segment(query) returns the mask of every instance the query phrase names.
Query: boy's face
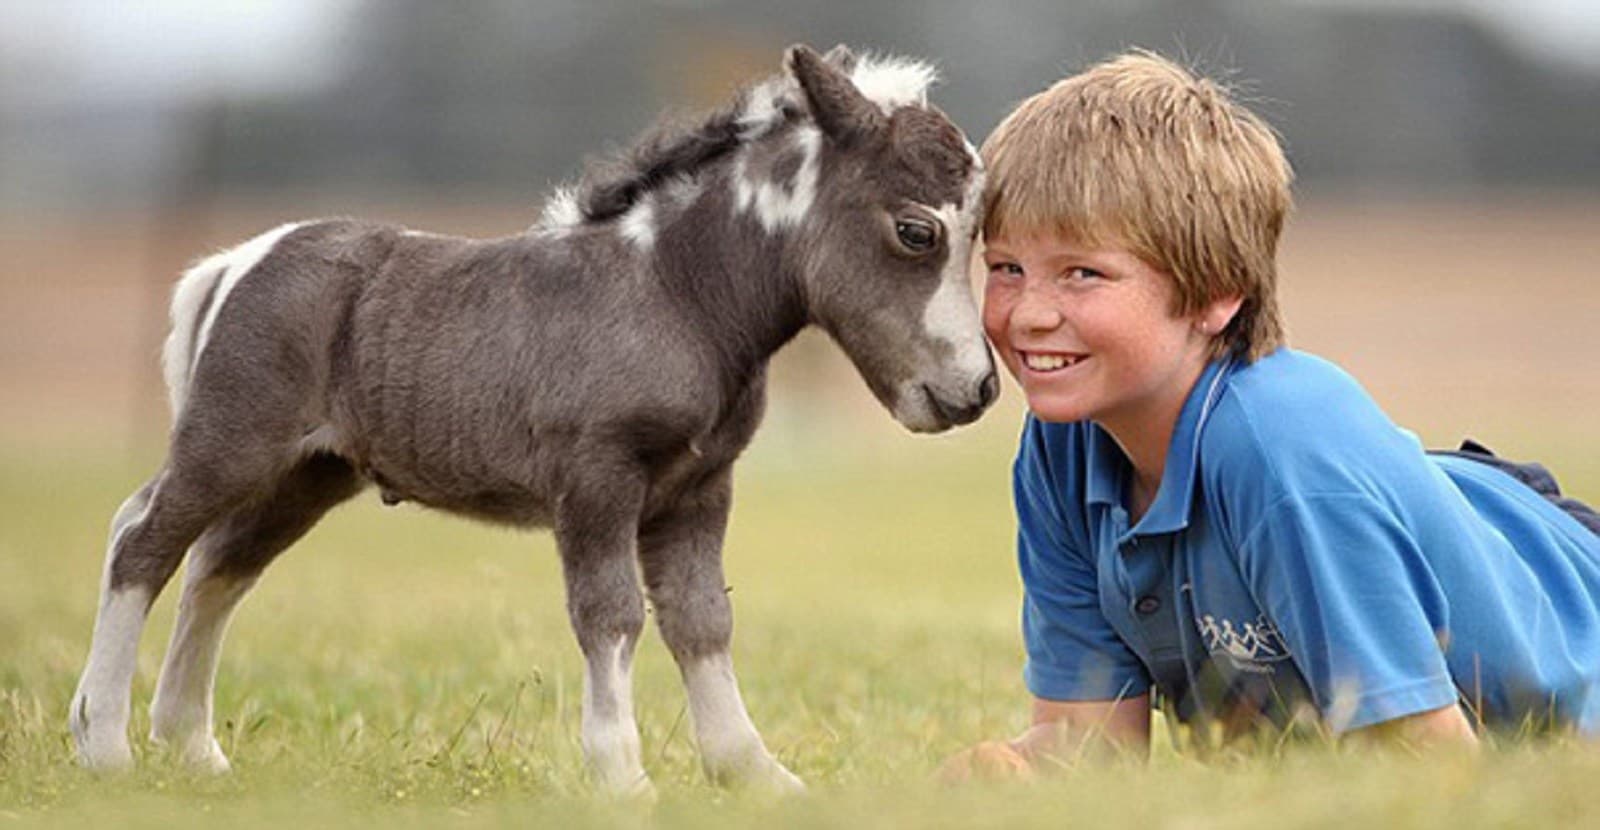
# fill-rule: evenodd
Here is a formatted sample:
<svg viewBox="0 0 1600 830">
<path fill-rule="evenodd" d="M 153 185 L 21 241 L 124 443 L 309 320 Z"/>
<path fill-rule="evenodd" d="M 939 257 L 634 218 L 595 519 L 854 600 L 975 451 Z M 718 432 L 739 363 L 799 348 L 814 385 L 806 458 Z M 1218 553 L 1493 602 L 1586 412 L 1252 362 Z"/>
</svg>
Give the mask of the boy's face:
<svg viewBox="0 0 1600 830">
<path fill-rule="evenodd" d="M 987 271 L 983 313 L 985 330 L 1004 364 L 1021 385 L 1034 416 L 1046 421 L 1094 420 L 1114 432 L 1157 425 L 1176 414 L 1207 359 L 1210 337 L 1200 330 L 1205 314 L 1193 318 L 1173 316 L 1174 294 L 1171 277 L 1119 247 L 1091 248 L 1064 236 L 987 239 L 984 255 Z"/>
</svg>

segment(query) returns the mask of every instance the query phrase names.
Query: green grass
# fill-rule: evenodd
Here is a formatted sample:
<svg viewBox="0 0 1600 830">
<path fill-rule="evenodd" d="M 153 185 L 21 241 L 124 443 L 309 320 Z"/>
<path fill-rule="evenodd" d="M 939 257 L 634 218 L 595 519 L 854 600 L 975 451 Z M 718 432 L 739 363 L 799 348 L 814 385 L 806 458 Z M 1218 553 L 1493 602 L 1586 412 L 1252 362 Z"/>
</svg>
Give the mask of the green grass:
<svg viewBox="0 0 1600 830">
<path fill-rule="evenodd" d="M 367 823 L 435 827 L 519 824 L 676 827 L 999 826 L 1281 827 L 1286 826 L 1588 826 L 1600 812 L 1600 754 L 1575 744 L 1502 745 L 1478 758 L 1361 751 L 1314 742 L 1203 761 L 1162 744 L 1149 765 L 1086 768 L 1027 787 L 994 783 L 950 790 L 930 780 L 941 758 L 976 740 L 1013 734 L 1024 722 L 1007 467 L 1016 413 L 1001 412 L 960 436 L 928 440 L 900 436 L 884 425 L 842 443 L 777 418 L 741 465 L 726 560 L 737 620 L 735 656 L 747 702 L 770 747 L 813 787 L 805 797 L 780 801 L 711 788 L 698 770 L 675 669 L 653 631 L 640 647 L 635 686 L 645 759 L 662 797 L 653 808 L 612 804 L 589 793 L 578 745 L 579 656 L 568 629 L 550 535 L 493 529 L 406 507 L 383 509 L 371 495 L 335 513 L 271 569 L 232 626 L 217 685 L 217 732 L 237 771 L 226 778 L 193 778 L 145 741 L 147 707 L 171 620 L 173 590 L 162 597 L 144 641 L 134 693 L 135 772 L 120 778 L 95 778 L 73 764 L 64 716 L 88 643 L 107 522 L 116 505 L 155 467 L 154 453 L 0 447 L 0 825 L 141 827 L 192 823 L 236 827 Z"/>
</svg>

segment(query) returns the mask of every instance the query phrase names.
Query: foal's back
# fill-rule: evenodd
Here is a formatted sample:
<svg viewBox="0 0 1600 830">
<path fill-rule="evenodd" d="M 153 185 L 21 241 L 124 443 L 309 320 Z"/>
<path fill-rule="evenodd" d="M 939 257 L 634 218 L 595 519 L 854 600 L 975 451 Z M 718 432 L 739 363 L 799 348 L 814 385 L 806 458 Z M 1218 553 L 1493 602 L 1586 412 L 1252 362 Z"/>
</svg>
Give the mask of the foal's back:
<svg viewBox="0 0 1600 830">
<path fill-rule="evenodd" d="M 705 399 L 692 388 L 698 374 L 692 339 L 630 262 L 605 249 L 605 240 L 534 233 L 477 241 L 343 219 L 298 224 L 282 232 L 256 262 L 232 262 L 238 277 L 203 262 L 184 279 L 211 282 L 209 302 L 196 309 L 192 355 L 169 348 L 168 358 L 193 365 L 174 437 L 204 453 L 216 442 L 271 443 L 247 451 L 292 456 L 316 452 L 334 455 L 380 486 L 389 500 L 410 500 L 516 524 L 546 521 L 549 484 L 580 448 L 620 432 L 649 428 L 695 430 L 693 412 Z"/>
</svg>

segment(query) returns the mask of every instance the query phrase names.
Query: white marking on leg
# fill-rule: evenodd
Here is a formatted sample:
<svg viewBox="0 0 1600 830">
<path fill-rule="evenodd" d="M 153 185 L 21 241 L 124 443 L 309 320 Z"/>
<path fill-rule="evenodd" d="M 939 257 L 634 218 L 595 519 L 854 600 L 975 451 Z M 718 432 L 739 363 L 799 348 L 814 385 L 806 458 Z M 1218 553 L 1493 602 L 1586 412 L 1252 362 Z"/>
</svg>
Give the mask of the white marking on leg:
<svg viewBox="0 0 1600 830">
<path fill-rule="evenodd" d="M 602 653 L 586 660 L 582 709 L 582 745 L 596 782 L 603 791 L 620 795 L 645 795 L 653 789 L 642 766 L 640 742 L 632 701 L 631 660 L 626 639 L 620 639 Z"/>
<path fill-rule="evenodd" d="M 141 586 L 106 593 L 97 615 L 89 658 L 72 705 L 71 720 L 80 763 L 93 769 L 113 769 L 126 767 L 133 762 L 127 732 L 130 710 L 129 694 L 137 662 L 137 651 L 150 600 L 149 591 Z"/>
<path fill-rule="evenodd" d="M 127 733 L 130 710 L 129 694 L 137 663 L 137 651 L 151 599 L 150 591 L 142 586 L 129 586 L 112 592 L 110 585 L 111 570 L 125 533 L 147 517 L 156 487 L 151 487 L 125 499 L 114 517 L 101 582 L 100 603 L 95 620 L 89 657 L 69 711 L 69 721 L 81 765 L 97 769 L 123 768 L 133 763 Z"/>
<path fill-rule="evenodd" d="M 804 156 L 792 182 L 775 182 L 768 179 L 754 180 L 748 169 L 748 156 L 741 156 L 736 163 L 733 178 L 736 211 L 744 212 L 753 209 L 764 230 L 770 233 L 782 228 L 798 226 L 814 203 L 819 179 L 822 133 L 815 126 L 796 127 L 793 139 L 795 146 Z"/>
<path fill-rule="evenodd" d="M 622 217 L 619 228 L 621 235 L 642 252 L 649 252 L 653 246 L 655 236 L 653 203 L 647 196 L 634 204 Z"/>
<path fill-rule="evenodd" d="M 175 416 L 181 411 L 194 367 L 202 354 L 213 324 L 230 293 L 242 277 L 256 266 L 283 237 L 306 223 L 289 223 L 262 234 L 237 247 L 211 257 L 187 271 L 175 290 L 171 308 L 172 328 L 163 351 L 164 377 L 168 385 L 169 401 Z M 214 280 L 216 284 L 213 298 L 203 320 L 195 320 L 200 305 L 210 290 Z M 194 345 L 192 353 L 189 347 L 192 338 Z M 190 337 L 197 330 L 198 337 Z"/>
<path fill-rule="evenodd" d="M 151 738 L 176 748 L 186 763 L 209 772 L 224 773 L 231 767 L 214 736 L 213 715 L 214 684 L 222 640 L 234 609 L 253 584 L 254 579 L 207 576 L 213 569 L 208 554 L 198 550 L 187 567 L 177 618 L 151 706 Z"/>
<path fill-rule="evenodd" d="M 749 716 L 739 691 L 730 656 L 724 652 L 691 660 L 681 666 L 692 719 L 704 765 L 712 780 L 727 780 L 768 786 L 781 791 L 796 791 L 804 789 L 803 783 L 770 755 Z"/>
</svg>

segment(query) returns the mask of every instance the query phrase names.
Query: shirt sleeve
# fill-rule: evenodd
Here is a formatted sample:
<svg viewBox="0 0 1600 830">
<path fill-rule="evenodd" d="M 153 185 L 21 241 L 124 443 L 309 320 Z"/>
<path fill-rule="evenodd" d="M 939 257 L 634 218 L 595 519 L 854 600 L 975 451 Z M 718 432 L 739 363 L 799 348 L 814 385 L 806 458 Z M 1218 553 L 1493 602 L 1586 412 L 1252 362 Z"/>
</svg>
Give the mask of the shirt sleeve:
<svg viewBox="0 0 1600 830">
<path fill-rule="evenodd" d="M 1018 559 L 1024 591 L 1022 626 L 1027 657 L 1023 678 L 1029 691 L 1038 698 L 1063 701 L 1123 699 L 1144 693 L 1151 685 L 1146 672 L 1133 651 L 1121 640 L 1102 613 L 1092 552 L 1067 540 L 1085 533 L 1073 533 L 1067 526 L 1056 487 L 1049 475 L 1036 423 L 1028 431 L 1014 469 L 1013 492 L 1018 520 Z"/>
<path fill-rule="evenodd" d="M 1422 553 L 1397 516 L 1370 495 L 1341 493 L 1324 495 L 1287 495 L 1273 501 L 1238 547 L 1241 569 L 1252 591 L 1286 643 L 1326 722 L 1338 733 L 1447 706 L 1459 699 L 1445 660 L 1441 640 L 1448 627 L 1448 604 Z"/>
</svg>

